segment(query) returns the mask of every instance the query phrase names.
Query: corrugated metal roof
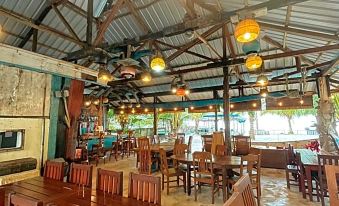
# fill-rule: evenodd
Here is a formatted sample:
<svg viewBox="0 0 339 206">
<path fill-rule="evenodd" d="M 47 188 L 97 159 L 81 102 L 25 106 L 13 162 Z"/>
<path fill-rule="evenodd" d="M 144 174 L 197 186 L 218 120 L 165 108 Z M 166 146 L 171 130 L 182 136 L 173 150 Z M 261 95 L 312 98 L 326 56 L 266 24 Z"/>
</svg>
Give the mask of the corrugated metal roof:
<svg viewBox="0 0 339 206">
<path fill-rule="evenodd" d="M 339 0 L 313 0 L 293 5 L 287 27 L 298 28 L 308 31 L 315 31 L 328 34 L 335 34 L 339 32 Z M 151 32 L 158 32 L 165 28 L 182 22 L 186 12 L 179 1 L 167 0 L 135 0 L 136 7 L 144 7 L 138 11 L 141 17 Z M 127 39 L 139 37 L 145 34 L 129 11 L 125 6 L 117 12 L 118 18 L 111 23 L 105 35 L 105 40 L 110 44 L 119 43 Z M 338 41 L 327 41 L 320 38 L 312 38 L 299 34 L 292 34 L 265 28 L 261 33 L 261 37 L 266 35 L 281 44 L 285 41 L 287 47 L 292 50 L 311 48 L 338 43 Z M 56 58 L 63 58 L 68 53 L 81 49 L 79 45 L 46 32 L 39 32 L 38 41 L 38 52 Z M 50 1 L 38 0 L 25 1 L 17 0 L 1 0 L 0 6 L 6 9 L 20 14 L 31 19 L 36 19 L 45 8 L 49 5 Z M 182 75 L 191 88 L 199 88 L 209 86 L 219 86 L 223 84 L 221 67 L 202 71 L 187 73 Z M 0 42 L 12 45 L 18 46 L 30 28 L 9 18 L 0 15 L 0 23 L 3 28 L 0 38 Z M 86 18 L 64 5 L 59 5 L 58 8 L 80 39 L 85 42 L 86 30 Z M 171 62 L 171 66 L 179 70 L 205 65 L 206 60 L 187 53 L 183 53 Z M 134 81 L 143 93 L 152 93 L 169 91 L 169 84 L 173 77 L 154 78 L 151 84 L 156 86 L 148 85 L 140 81 Z M 267 15 L 258 18 L 259 21 L 285 26 L 286 22 L 287 6 L 269 11 Z M 46 25 L 70 35 L 66 28 L 52 8 L 42 23 Z M 243 1 L 233 0 L 223 1 L 205 0 L 208 4 L 217 6 L 216 1 L 225 12 L 243 8 Z M 289 57 L 265 61 L 265 69 L 287 67 L 295 65 L 295 57 Z M 335 59 L 339 56 L 338 51 L 327 51 L 320 54 L 308 54 L 304 56 L 314 62 L 319 63 Z M 193 40 L 183 34 L 161 38 L 159 40 L 171 45 L 181 47 Z M 222 34 L 220 30 L 208 37 L 209 42 L 219 55 L 222 55 Z M 188 50 L 212 58 L 219 58 L 214 52 L 203 43 L 199 43 Z M 281 53 L 282 51 L 260 39 L 261 50 L 266 52 L 262 52 L 261 55 L 267 55 Z M 100 15 L 107 1 L 94 0 L 94 13 L 96 17 Z M 190 99 L 199 99 L 210 98 L 212 92 L 190 93 Z M 241 45 L 232 36 L 231 40 L 235 48 L 235 55 L 242 55 Z M 87 11 L 87 1 L 76 0 L 69 1 L 82 9 Z M 165 57 L 172 55 L 177 50 L 160 45 Z M 196 5 L 197 14 L 202 16 L 210 14 L 210 12 Z M 177 97 L 171 95 L 159 97 L 162 101 L 175 101 Z M 271 77 L 281 75 L 294 69 L 273 71 Z M 252 75 L 243 74 L 244 81 L 252 82 L 257 78 Z M 284 86 L 273 86 L 268 89 L 274 91 L 284 90 Z M 229 23 L 228 28 L 232 35 L 236 25 Z M 202 34 L 210 28 L 196 29 L 196 33 Z M 31 40 L 25 44 L 24 49 L 31 50 Z M 264 2 L 264 0 L 256 1 L 252 0 L 248 2 L 252 5 Z M 248 95 L 257 92 L 252 89 L 248 89 L 244 92 Z M 315 91 L 315 85 L 310 82 L 309 91 Z M 239 79 L 233 75 L 230 83 L 234 83 Z M 247 72 L 245 66 L 239 66 L 241 72 Z M 93 22 L 93 37 L 96 33 L 96 26 Z M 230 91 L 232 96 L 238 95 L 238 91 Z M 338 80 L 339 74 L 334 74 L 332 78 Z M 149 58 L 143 57 L 144 62 L 148 63 Z M 229 48 L 226 55 L 230 56 Z M 80 64 L 86 60 L 80 60 Z M 98 66 L 92 65 L 92 69 Z M 200 79 L 197 81 L 191 80 Z"/>
</svg>

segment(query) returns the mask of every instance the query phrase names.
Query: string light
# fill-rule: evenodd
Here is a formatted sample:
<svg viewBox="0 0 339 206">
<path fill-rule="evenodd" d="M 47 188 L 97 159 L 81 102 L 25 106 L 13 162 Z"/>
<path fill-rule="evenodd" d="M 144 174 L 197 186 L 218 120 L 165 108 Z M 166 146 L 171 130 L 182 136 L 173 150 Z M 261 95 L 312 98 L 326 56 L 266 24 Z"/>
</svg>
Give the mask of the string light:
<svg viewBox="0 0 339 206">
<path fill-rule="evenodd" d="M 283 106 L 283 103 L 281 102 L 278 103 L 279 106 Z"/>
<path fill-rule="evenodd" d="M 209 109 L 213 109 L 213 106 L 211 105 L 210 104 Z"/>
<path fill-rule="evenodd" d="M 124 114 L 124 111 L 122 110 L 121 109 L 120 114 Z"/>
<path fill-rule="evenodd" d="M 192 106 L 189 108 L 192 110 L 194 110 L 194 107 Z"/>
<path fill-rule="evenodd" d="M 298 102 L 302 105 L 304 104 L 304 100 L 302 99 Z"/>
<path fill-rule="evenodd" d="M 159 108 L 159 111 L 162 112 L 164 110 L 161 108 Z"/>
<path fill-rule="evenodd" d="M 234 108 L 234 104 L 230 104 L 230 108 Z"/>
<path fill-rule="evenodd" d="M 174 111 L 177 111 L 177 108 L 175 106 Z"/>
<path fill-rule="evenodd" d="M 257 107 L 257 103 L 253 103 L 252 105 L 253 107 Z"/>
<path fill-rule="evenodd" d="M 146 108 L 143 110 L 146 112 L 148 112 L 148 109 Z"/>
</svg>

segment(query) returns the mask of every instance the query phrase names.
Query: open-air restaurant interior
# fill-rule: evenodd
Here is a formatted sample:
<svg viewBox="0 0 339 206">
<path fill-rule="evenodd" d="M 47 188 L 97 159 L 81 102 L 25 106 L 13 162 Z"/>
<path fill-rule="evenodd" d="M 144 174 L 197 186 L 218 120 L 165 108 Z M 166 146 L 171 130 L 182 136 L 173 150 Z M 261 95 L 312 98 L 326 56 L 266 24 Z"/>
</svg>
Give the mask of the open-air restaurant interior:
<svg viewBox="0 0 339 206">
<path fill-rule="evenodd" d="M 0 206 L 205 206 L 211 205 L 226 206 L 339 206 L 339 0 L 0 0 Z"/>
</svg>

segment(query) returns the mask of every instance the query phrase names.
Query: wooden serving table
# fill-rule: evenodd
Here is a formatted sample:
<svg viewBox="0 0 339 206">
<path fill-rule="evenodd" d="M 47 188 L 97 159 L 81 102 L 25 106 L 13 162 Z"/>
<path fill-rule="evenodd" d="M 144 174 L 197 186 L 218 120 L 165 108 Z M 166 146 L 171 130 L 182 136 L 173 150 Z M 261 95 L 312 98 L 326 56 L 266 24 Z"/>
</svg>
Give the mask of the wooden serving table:
<svg viewBox="0 0 339 206">
<path fill-rule="evenodd" d="M 222 180 L 223 184 L 223 197 L 224 203 L 227 199 L 228 195 L 227 182 L 226 183 L 227 177 L 227 170 L 230 169 L 240 168 L 241 164 L 241 157 L 235 156 L 220 156 L 212 155 L 212 163 L 222 168 L 222 172 L 223 176 Z M 188 195 L 191 195 L 191 167 L 193 164 L 193 157 L 192 153 L 187 153 L 189 154 L 181 155 L 175 155 L 171 156 L 171 158 L 177 160 L 177 161 L 187 165 L 187 189 Z"/>
<path fill-rule="evenodd" d="M 100 206 L 109 205 L 132 206 L 150 206 L 155 205 L 145 202 L 139 201 L 135 199 L 124 197 L 110 195 L 101 191 L 93 190 L 89 188 L 80 187 L 76 185 L 69 183 L 57 181 L 41 177 L 37 177 L 7 185 L 3 186 L 5 189 L 5 196 L 7 197 L 10 192 L 14 192 L 17 194 L 19 194 L 43 201 L 43 204 L 46 205 L 53 206 L 51 205 L 70 206 L 79 205 L 84 206 L 88 205 L 89 206 L 97 205 Z M 7 205 L 8 198 L 5 198 L 5 205 Z M 0 197 L 1 200 L 4 197 Z"/>
</svg>

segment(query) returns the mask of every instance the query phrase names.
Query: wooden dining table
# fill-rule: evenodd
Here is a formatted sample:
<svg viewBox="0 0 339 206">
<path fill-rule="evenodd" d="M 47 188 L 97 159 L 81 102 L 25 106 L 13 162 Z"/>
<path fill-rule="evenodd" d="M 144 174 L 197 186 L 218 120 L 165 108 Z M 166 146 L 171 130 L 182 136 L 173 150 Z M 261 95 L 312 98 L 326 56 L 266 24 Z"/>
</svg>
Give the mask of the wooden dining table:
<svg viewBox="0 0 339 206">
<path fill-rule="evenodd" d="M 223 194 L 223 198 L 224 202 L 227 200 L 229 191 L 228 192 L 227 181 L 227 170 L 231 169 L 240 168 L 241 164 L 241 157 L 237 156 L 222 156 L 212 155 L 212 163 L 222 168 L 222 174 Z M 193 164 L 193 154 L 191 153 L 187 153 L 183 155 L 172 155 L 171 158 L 174 159 L 179 162 L 187 165 L 187 191 L 188 195 L 191 195 L 191 173 L 192 169 L 191 167 Z M 246 163 L 243 164 L 246 165 Z"/>
<path fill-rule="evenodd" d="M 301 157 L 301 161 L 305 169 L 305 173 L 306 177 L 307 185 L 312 185 L 312 171 L 315 172 L 319 171 L 318 170 L 318 154 L 328 154 L 330 153 L 323 152 L 319 153 L 312 151 L 308 149 L 295 149 L 295 152 L 299 152 Z M 313 201 L 313 197 L 312 190 L 308 190 L 308 193 L 310 201 Z"/>
<path fill-rule="evenodd" d="M 0 200 L 5 198 L 5 205 L 7 205 L 7 199 L 8 194 L 14 192 L 18 194 L 42 201 L 44 205 L 52 206 L 56 205 L 65 206 L 77 206 L 75 205 L 84 206 L 101 206 L 108 205 L 131 206 L 155 206 L 149 203 L 140 201 L 135 199 L 113 195 L 108 194 L 98 190 L 92 189 L 69 183 L 52 180 L 47 178 L 39 177 L 28 179 L 11 184 L 2 186 L 0 186 L 5 188 L 5 197 L 0 197 Z"/>
</svg>

